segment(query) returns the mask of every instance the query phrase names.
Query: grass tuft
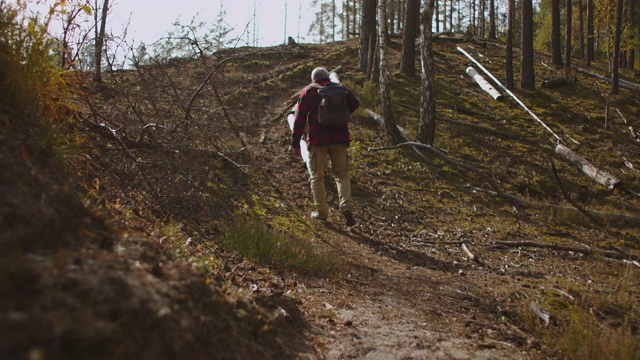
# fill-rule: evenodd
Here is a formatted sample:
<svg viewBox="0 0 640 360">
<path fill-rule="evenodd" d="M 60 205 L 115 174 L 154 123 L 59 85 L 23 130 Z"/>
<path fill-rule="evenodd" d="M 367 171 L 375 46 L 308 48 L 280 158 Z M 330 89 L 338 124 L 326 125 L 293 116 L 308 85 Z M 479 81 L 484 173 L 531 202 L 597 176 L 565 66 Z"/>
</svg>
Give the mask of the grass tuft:
<svg viewBox="0 0 640 360">
<path fill-rule="evenodd" d="M 242 256 L 262 263 L 268 263 L 287 268 L 294 271 L 325 277 L 330 277 L 336 275 L 337 269 L 335 261 L 326 256 L 315 251 L 309 243 L 299 239 L 291 239 L 268 228 L 264 225 L 256 221 L 244 221 L 229 229 L 222 241 L 223 248 L 238 253 Z"/>
</svg>

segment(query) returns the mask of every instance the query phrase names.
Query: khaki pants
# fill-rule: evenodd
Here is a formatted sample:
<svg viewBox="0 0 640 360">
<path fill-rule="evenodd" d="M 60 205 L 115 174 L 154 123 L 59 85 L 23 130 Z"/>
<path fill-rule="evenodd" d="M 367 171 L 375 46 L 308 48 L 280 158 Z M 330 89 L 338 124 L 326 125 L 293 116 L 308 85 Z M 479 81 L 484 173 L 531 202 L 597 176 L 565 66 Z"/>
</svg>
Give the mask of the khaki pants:
<svg viewBox="0 0 640 360">
<path fill-rule="evenodd" d="M 309 162 L 310 184 L 316 208 L 320 217 L 325 218 L 329 215 L 329 208 L 326 199 L 326 194 L 324 182 L 325 170 L 327 163 L 327 157 L 331 158 L 332 170 L 336 182 L 339 198 L 339 204 L 340 210 L 352 210 L 352 204 L 350 180 L 348 173 L 348 165 L 347 144 L 336 144 L 334 145 L 318 146 L 312 147 L 309 151 L 310 158 Z"/>
</svg>

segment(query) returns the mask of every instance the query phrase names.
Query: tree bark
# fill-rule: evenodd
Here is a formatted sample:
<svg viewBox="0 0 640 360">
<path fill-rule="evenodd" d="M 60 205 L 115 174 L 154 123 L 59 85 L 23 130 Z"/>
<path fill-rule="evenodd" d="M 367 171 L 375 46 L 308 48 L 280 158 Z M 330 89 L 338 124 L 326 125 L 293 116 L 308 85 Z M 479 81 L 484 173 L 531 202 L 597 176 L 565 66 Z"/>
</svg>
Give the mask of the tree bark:
<svg viewBox="0 0 640 360">
<path fill-rule="evenodd" d="M 561 38 L 561 26 L 560 7 L 559 0 L 551 0 L 552 29 L 552 63 L 556 65 L 562 65 Z"/>
<path fill-rule="evenodd" d="M 615 31 L 614 50 L 612 72 L 612 87 L 611 94 L 618 94 L 619 90 L 619 69 L 620 49 L 622 28 L 623 14 L 623 0 L 618 0 L 616 10 L 616 22 Z"/>
<path fill-rule="evenodd" d="M 494 0 L 490 0 L 489 5 L 489 33 L 488 38 L 492 40 L 496 39 L 496 33 L 495 12 L 495 2 Z"/>
<path fill-rule="evenodd" d="M 587 67 L 591 67 L 591 61 L 594 60 L 594 41 L 595 43 L 594 34 L 594 7 L 593 0 L 587 0 L 587 30 L 586 51 L 586 55 L 584 59 L 584 65 Z"/>
<path fill-rule="evenodd" d="M 365 72 L 370 68 L 370 54 L 374 50 L 370 49 L 372 41 L 371 40 L 372 36 L 375 40 L 376 22 L 376 0 L 364 0 L 362 7 L 362 14 L 361 33 L 359 41 L 360 48 L 359 59 L 359 70 Z M 374 40 L 372 44 L 376 44 Z"/>
<path fill-rule="evenodd" d="M 534 61 L 533 36 L 533 9 L 532 0 L 522 0 L 522 27 L 521 38 L 522 36 L 521 44 L 522 48 L 521 57 L 521 75 L 520 84 L 522 89 L 526 89 L 535 90 L 535 84 Z"/>
<path fill-rule="evenodd" d="M 636 40 L 637 36 L 636 29 L 637 24 L 636 13 L 636 4 L 637 0 L 632 0 L 630 3 L 629 14 L 630 12 L 631 43 L 633 44 L 629 51 L 629 57 L 628 64 L 629 68 L 633 70 L 635 69 L 636 46 Z"/>
<path fill-rule="evenodd" d="M 414 77 L 416 73 L 416 68 L 415 59 L 416 55 L 415 46 L 415 41 L 417 30 L 417 17 L 412 15 L 419 11 L 419 0 L 406 0 L 406 13 L 410 15 L 405 17 L 403 40 L 403 45 L 401 67 L 401 72 L 408 76 Z"/>
<path fill-rule="evenodd" d="M 571 82 L 571 68 L 572 34 L 572 0 L 566 0 L 566 31 L 565 54 L 565 78 L 567 82 Z"/>
<path fill-rule="evenodd" d="M 95 23 L 95 36 L 96 34 L 95 43 L 94 64 L 95 65 L 93 82 L 98 83 L 102 83 L 102 52 L 103 54 L 107 18 L 109 6 L 109 0 L 104 0 L 102 7 L 101 16 L 99 23 L 98 20 L 98 5 L 96 0 L 95 5 L 95 11 L 94 15 Z"/>
<path fill-rule="evenodd" d="M 506 86 L 509 90 L 513 90 L 514 86 L 513 63 L 513 43 L 514 33 L 515 11 L 515 0 L 509 0 L 508 5 L 507 31 L 506 40 Z"/>
<path fill-rule="evenodd" d="M 481 7 L 480 16 L 480 23 L 481 37 L 484 38 L 486 37 L 486 0 L 480 0 L 480 9 Z"/>
<path fill-rule="evenodd" d="M 379 51 L 380 55 L 379 76 L 379 83 L 381 95 L 381 105 L 387 137 L 387 141 L 392 145 L 396 145 L 402 141 L 402 136 L 396 125 L 392 110 L 391 97 L 387 84 L 387 75 L 386 52 L 385 43 L 384 39 L 386 34 L 387 21 L 386 14 L 386 0 L 381 0 L 378 5 L 378 16 L 379 20 L 378 35 Z"/>
<path fill-rule="evenodd" d="M 579 28 L 580 54 L 580 58 L 584 60 L 585 54 L 585 49 L 584 28 L 584 10 L 583 1 L 579 0 L 578 5 L 579 3 Z"/>
<path fill-rule="evenodd" d="M 421 15 L 421 59 L 422 77 L 420 126 L 418 140 L 426 145 L 434 145 L 436 125 L 436 106 L 435 87 L 434 83 L 435 79 L 435 68 L 433 58 L 432 31 L 431 26 L 435 2 L 434 0 L 425 0 L 424 6 Z"/>
</svg>

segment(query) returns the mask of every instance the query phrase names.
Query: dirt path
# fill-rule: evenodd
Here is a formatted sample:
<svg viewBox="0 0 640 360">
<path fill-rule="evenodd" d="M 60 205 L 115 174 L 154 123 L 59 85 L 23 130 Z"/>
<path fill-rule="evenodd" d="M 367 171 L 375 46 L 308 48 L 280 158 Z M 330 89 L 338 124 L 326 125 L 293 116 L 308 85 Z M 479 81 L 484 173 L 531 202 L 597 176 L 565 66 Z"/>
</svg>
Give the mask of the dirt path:
<svg viewBox="0 0 640 360">
<path fill-rule="evenodd" d="M 431 270 L 417 266 L 411 266 L 391 258 L 358 241 L 362 236 L 360 229 L 347 233 L 332 230 L 333 226 L 329 225 L 324 231 L 320 231 L 316 240 L 330 245 L 348 261 L 346 280 L 339 282 L 323 282 L 311 285 L 308 297 L 304 300 L 304 308 L 308 318 L 317 328 L 319 338 L 317 342 L 320 352 L 330 359 L 362 358 L 375 359 L 522 359 L 527 357 L 515 345 L 501 340 L 495 328 L 476 320 L 479 302 L 468 290 L 463 277 L 455 273 Z"/>
<path fill-rule="evenodd" d="M 308 179 L 304 166 L 282 150 L 289 132 L 285 121 L 280 124 L 262 123 L 267 140 L 263 149 L 270 160 L 269 167 L 276 170 L 277 183 L 294 185 L 287 186 L 288 202 L 296 206 L 311 228 L 307 238 L 319 249 L 332 254 L 342 265 L 342 274 L 338 280 L 309 279 L 304 285 L 308 291 L 301 299 L 304 315 L 313 328 L 314 344 L 321 356 L 327 359 L 522 359 L 531 357 L 527 353 L 528 336 L 507 323 L 496 325 L 496 315 L 488 292 L 497 283 L 507 280 L 492 272 L 480 271 L 469 262 L 460 264 L 450 259 L 461 259 L 459 247 L 447 248 L 409 248 L 379 236 L 379 228 L 388 228 L 390 219 L 402 210 L 391 207 L 376 196 L 368 199 L 355 198 L 356 212 L 359 222 L 353 229 L 347 229 L 341 216 L 333 209 L 328 223 L 320 223 L 310 218 Z M 330 185 L 327 189 L 331 204 L 337 195 Z M 275 112 L 264 117 L 269 120 L 276 116 Z M 373 212 L 383 215 L 378 219 L 371 216 Z"/>
</svg>

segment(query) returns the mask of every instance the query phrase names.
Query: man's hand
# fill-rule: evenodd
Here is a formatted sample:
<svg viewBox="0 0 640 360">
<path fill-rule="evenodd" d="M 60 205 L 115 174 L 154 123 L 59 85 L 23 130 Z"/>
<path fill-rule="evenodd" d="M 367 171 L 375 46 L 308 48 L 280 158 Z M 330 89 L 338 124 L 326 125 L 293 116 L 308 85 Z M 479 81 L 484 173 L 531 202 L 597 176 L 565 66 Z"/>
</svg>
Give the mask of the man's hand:
<svg viewBox="0 0 640 360">
<path fill-rule="evenodd" d="M 299 148 L 293 148 L 292 151 L 294 156 L 301 157 L 301 149 Z"/>
</svg>

